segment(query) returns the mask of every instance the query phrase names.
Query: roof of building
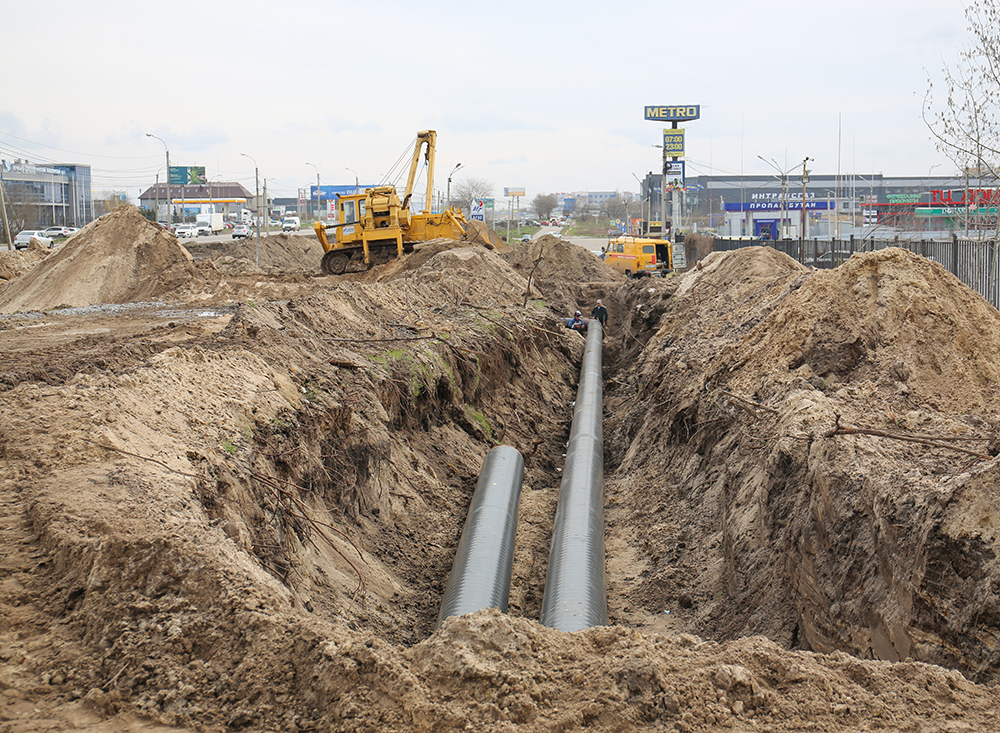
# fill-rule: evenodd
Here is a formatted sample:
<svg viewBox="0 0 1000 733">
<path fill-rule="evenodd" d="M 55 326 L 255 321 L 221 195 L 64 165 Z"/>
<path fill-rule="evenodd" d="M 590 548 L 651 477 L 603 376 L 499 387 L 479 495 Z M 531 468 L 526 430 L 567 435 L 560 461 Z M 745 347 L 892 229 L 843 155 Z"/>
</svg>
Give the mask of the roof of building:
<svg viewBox="0 0 1000 733">
<path fill-rule="evenodd" d="M 190 201 L 231 200 L 247 200 L 253 198 L 253 194 L 238 182 L 221 182 L 208 185 L 170 185 L 170 196 L 175 202 L 182 199 Z M 161 183 L 150 187 L 140 194 L 139 200 L 153 202 L 158 200 L 165 201 L 167 197 L 167 183 Z"/>
</svg>

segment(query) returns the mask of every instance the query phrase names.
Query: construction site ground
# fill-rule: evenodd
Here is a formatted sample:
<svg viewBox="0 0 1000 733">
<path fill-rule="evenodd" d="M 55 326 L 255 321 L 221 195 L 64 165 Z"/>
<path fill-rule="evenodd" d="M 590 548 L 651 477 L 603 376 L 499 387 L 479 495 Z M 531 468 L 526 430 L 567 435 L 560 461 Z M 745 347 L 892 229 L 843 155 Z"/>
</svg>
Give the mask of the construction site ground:
<svg viewBox="0 0 1000 733">
<path fill-rule="evenodd" d="M 88 225 L 59 248 L 0 254 L 0 733 L 36 731 L 498 731 L 975 731 L 995 728 L 1000 657 L 999 481 L 1000 314 L 936 263 L 897 249 L 858 254 L 836 270 L 809 270 L 768 247 L 709 254 L 689 243 L 689 273 L 626 281 L 587 250 L 550 236 L 502 249 L 438 239 L 364 273 L 323 277 L 316 237 L 300 234 L 187 248 L 129 206 Z M 548 552 L 584 341 L 559 319 L 600 299 L 611 312 L 605 339 L 605 506 L 609 626 L 568 634 L 538 624 Z M 498 443 L 517 447 L 526 463 L 508 613 L 490 609 L 437 623 L 438 607 L 483 458 Z"/>
</svg>

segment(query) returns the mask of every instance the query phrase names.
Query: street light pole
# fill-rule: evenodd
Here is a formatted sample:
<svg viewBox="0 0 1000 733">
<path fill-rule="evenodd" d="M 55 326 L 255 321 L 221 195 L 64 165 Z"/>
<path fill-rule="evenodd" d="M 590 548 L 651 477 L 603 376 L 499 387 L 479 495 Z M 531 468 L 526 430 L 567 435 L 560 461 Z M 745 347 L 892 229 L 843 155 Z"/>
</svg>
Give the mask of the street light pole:
<svg viewBox="0 0 1000 733">
<path fill-rule="evenodd" d="M 320 175 L 318 167 L 313 164 L 307 162 L 306 165 L 312 166 L 316 170 L 317 180 L 317 206 L 316 221 L 320 221 L 320 209 L 321 205 L 320 202 L 321 196 Z"/>
<path fill-rule="evenodd" d="M 260 221 L 261 217 L 260 208 L 260 198 L 259 169 L 256 160 L 245 153 L 241 153 L 241 156 L 247 157 L 255 163 L 255 188 L 256 222 L 256 255 L 255 264 L 259 269 L 260 230 Z"/>
<path fill-rule="evenodd" d="M 644 206 L 646 197 L 643 196 L 640 200 L 640 216 L 643 223 L 645 223 L 645 218 L 646 216 Z M 644 193 L 643 192 L 643 186 L 642 181 L 638 178 L 634 172 L 630 173 L 640 186 L 640 194 Z M 642 234 L 641 227 L 642 229 L 642 224 L 640 224 L 639 234 Z"/>
<path fill-rule="evenodd" d="M 809 181 L 808 172 L 806 168 L 807 162 L 813 160 L 809 156 L 803 159 L 802 168 L 802 214 L 801 218 L 802 224 L 802 229 L 800 239 L 803 243 L 801 246 L 801 251 L 804 252 L 804 241 L 807 237 L 808 232 L 806 226 L 807 219 L 806 206 L 806 185 Z"/>
<path fill-rule="evenodd" d="M 168 223 L 173 224 L 173 216 L 172 201 L 170 183 L 170 164 L 169 151 L 166 143 L 162 139 L 155 135 L 148 133 L 145 135 L 159 140 L 164 145 L 166 153 L 166 186 L 168 215 L 167 217 Z"/>
<path fill-rule="evenodd" d="M 459 169 L 463 167 L 462 163 L 458 163 L 448 176 L 447 183 L 447 210 L 450 210 L 451 207 L 450 192 L 452 177 Z"/>
<path fill-rule="evenodd" d="M 356 194 L 359 193 L 359 182 L 357 172 L 352 169 L 348 167 L 349 168 L 344 168 L 347 170 L 352 172 L 355 176 L 355 180 L 356 184 L 355 191 Z"/>
<path fill-rule="evenodd" d="M 787 171 L 783 171 L 776 161 L 764 159 L 762 156 L 758 155 L 759 159 L 771 166 L 778 172 L 782 187 L 782 198 L 781 219 L 779 229 L 780 238 L 785 239 L 787 233 L 785 229 L 785 224 L 787 217 L 788 172 L 792 169 L 791 168 Z"/>
</svg>

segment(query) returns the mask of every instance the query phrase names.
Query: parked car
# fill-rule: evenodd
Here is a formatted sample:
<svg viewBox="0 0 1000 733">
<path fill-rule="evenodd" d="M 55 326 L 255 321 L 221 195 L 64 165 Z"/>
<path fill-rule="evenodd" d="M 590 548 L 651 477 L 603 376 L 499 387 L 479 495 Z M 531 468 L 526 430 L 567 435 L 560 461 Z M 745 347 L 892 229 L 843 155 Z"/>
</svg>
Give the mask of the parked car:
<svg viewBox="0 0 1000 733">
<path fill-rule="evenodd" d="M 44 246 L 51 248 L 53 245 L 53 240 L 45 235 L 44 231 L 40 230 L 24 230 L 16 235 L 14 242 L 14 249 L 27 249 L 32 238 L 36 239 Z"/>
<path fill-rule="evenodd" d="M 174 233 L 178 239 L 185 238 L 192 238 L 198 235 L 194 224 L 180 224 L 176 226 Z"/>
<path fill-rule="evenodd" d="M 526 234 L 522 235 L 521 240 L 523 242 L 530 242 L 532 238 L 530 234 Z"/>
<path fill-rule="evenodd" d="M 172 226 L 169 222 L 163 221 L 159 221 L 158 224 L 159 225 L 164 229 L 171 232 L 173 231 L 173 227 Z"/>
<path fill-rule="evenodd" d="M 79 230 L 78 228 L 61 226 L 51 226 L 44 230 L 43 234 L 47 237 L 51 238 L 64 237 L 70 236 Z"/>
<path fill-rule="evenodd" d="M 246 238 L 252 235 L 252 231 L 250 227 L 245 224 L 236 224 L 232 231 L 232 239 L 241 239 Z"/>
</svg>

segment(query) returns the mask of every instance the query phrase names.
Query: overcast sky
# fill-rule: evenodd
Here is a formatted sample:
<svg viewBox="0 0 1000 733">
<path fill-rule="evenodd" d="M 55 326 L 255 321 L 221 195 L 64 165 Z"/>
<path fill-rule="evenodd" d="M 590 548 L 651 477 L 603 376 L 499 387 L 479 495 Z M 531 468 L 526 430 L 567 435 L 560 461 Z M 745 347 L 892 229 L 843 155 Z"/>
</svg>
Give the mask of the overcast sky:
<svg viewBox="0 0 1000 733">
<path fill-rule="evenodd" d="M 96 192 L 127 189 L 133 198 L 162 174 L 165 146 L 145 133 L 161 136 L 169 148 L 172 165 L 205 165 L 209 177 L 254 186 L 254 157 L 273 197 L 291 196 L 316 181 L 316 165 L 324 184 L 353 184 L 355 169 L 363 183 L 379 182 L 422 129 L 438 130 L 436 189 L 444 190 L 449 170 L 462 163 L 452 182 L 468 177 L 486 179 L 500 196 L 504 187 L 525 187 L 528 200 L 538 193 L 602 190 L 638 191 L 635 177 L 660 167 L 661 124 L 643 119 L 644 105 L 701 105 L 701 119 L 686 124 L 689 174 L 762 174 L 774 172 L 758 155 L 789 169 L 812 157 L 812 172 L 923 176 L 950 173 L 955 167 L 935 149 L 920 115 L 928 80 L 970 42 L 961 1 L 945 0 L 803 2 L 724 0 L 609 2 L 556 2 L 346 1 L 112 3 L 52 1 L 4 3 L 2 55 L 6 59 L 0 115 L 0 158 L 91 164 Z"/>
</svg>

